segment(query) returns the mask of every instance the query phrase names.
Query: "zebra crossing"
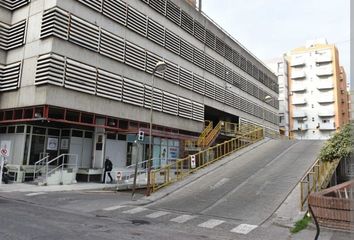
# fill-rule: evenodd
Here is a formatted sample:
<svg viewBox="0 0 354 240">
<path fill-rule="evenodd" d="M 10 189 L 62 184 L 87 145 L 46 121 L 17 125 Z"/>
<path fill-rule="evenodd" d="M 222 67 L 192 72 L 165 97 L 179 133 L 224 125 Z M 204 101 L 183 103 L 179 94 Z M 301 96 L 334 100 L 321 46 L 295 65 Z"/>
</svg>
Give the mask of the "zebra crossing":
<svg viewBox="0 0 354 240">
<path fill-rule="evenodd" d="M 143 207 L 134 207 L 126 205 L 116 205 L 118 206 L 113 206 L 102 209 L 104 211 L 112 211 L 121 210 L 122 214 L 132 215 L 137 214 L 146 218 L 153 219 L 164 218 L 168 218 L 170 222 L 178 223 L 179 224 L 183 224 L 191 221 L 192 220 L 197 220 L 202 217 L 197 215 L 181 214 L 177 214 L 177 217 L 175 212 L 171 212 L 159 210 L 150 209 Z M 205 218 L 202 223 L 197 224 L 198 227 L 208 229 L 213 229 L 227 223 L 227 221 L 213 218 L 214 219 L 209 219 L 205 221 Z M 236 233 L 245 235 L 249 233 L 258 227 L 257 225 L 252 225 L 243 223 L 233 227 L 230 231 L 232 233 Z"/>
</svg>

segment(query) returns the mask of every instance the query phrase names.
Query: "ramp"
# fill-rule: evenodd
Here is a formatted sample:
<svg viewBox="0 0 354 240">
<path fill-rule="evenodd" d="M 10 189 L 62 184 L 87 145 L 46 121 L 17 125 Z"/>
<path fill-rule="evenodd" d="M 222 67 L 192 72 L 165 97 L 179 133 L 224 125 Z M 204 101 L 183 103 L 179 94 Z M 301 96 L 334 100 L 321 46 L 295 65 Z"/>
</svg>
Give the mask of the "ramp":
<svg viewBox="0 0 354 240">
<path fill-rule="evenodd" d="M 232 219 L 239 220 L 249 224 L 259 225 L 271 216 L 301 179 L 304 174 L 315 161 L 323 142 L 319 141 L 272 140 L 232 160 L 225 165 L 189 184 L 175 192 L 153 204 L 153 207 L 172 210 Z"/>
</svg>

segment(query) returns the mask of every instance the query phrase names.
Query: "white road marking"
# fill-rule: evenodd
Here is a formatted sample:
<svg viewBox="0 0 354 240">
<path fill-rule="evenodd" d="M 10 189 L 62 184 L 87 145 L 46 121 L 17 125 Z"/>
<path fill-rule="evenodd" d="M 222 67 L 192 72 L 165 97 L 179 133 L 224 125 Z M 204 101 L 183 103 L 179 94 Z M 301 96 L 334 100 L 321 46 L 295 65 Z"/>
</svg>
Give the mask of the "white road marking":
<svg viewBox="0 0 354 240">
<path fill-rule="evenodd" d="M 230 180 L 229 178 L 223 178 L 220 180 L 214 185 L 209 188 L 214 189 L 215 189 L 221 186 Z"/>
<path fill-rule="evenodd" d="M 105 211 L 111 211 L 119 209 L 125 207 L 124 205 L 119 205 L 115 206 L 109 207 L 102 209 Z"/>
<path fill-rule="evenodd" d="M 123 213 L 128 214 L 134 214 L 145 211 L 148 209 L 141 207 L 137 207 L 132 209 L 124 211 L 123 212 Z"/>
<path fill-rule="evenodd" d="M 196 217 L 197 216 L 186 215 L 183 215 L 179 216 L 170 220 L 170 221 L 179 223 L 183 223 L 188 221 Z"/>
<path fill-rule="evenodd" d="M 254 229 L 258 227 L 257 225 L 241 224 L 240 225 L 230 231 L 232 232 L 246 235 L 247 234 L 250 232 Z"/>
<path fill-rule="evenodd" d="M 211 229 L 225 222 L 225 221 L 215 219 L 211 219 L 207 221 L 198 225 L 200 227 L 207 228 Z"/>
<path fill-rule="evenodd" d="M 27 196 L 34 196 L 47 194 L 44 192 L 36 192 L 34 193 L 29 193 L 25 195 Z"/>
<path fill-rule="evenodd" d="M 169 214 L 169 212 L 162 211 L 158 211 L 153 213 L 152 213 L 148 215 L 145 216 L 148 218 L 156 218 Z"/>
</svg>

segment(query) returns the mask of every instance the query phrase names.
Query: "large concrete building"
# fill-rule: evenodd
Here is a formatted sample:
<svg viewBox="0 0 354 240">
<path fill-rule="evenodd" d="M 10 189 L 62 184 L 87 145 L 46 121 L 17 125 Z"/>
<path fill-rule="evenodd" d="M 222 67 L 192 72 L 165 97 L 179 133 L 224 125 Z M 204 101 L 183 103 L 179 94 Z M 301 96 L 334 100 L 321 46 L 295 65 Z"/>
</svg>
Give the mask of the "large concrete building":
<svg viewBox="0 0 354 240">
<path fill-rule="evenodd" d="M 148 133 L 152 90 L 152 73 L 157 61 L 165 61 L 168 69 L 162 74 L 155 72 L 155 87 L 153 93 L 153 157 L 157 159 L 172 160 L 178 158 L 181 151 L 181 141 L 198 135 L 204 127 L 204 120 L 218 121 L 223 120 L 234 122 L 247 121 L 266 126 L 268 130 L 278 131 L 278 86 L 276 76 L 254 56 L 215 24 L 185 1 L 173 0 L 91 0 L 22 0 L 16 1 L 0 0 L 0 141 L 11 144 L 10 163 L 29 167 L 48 153 L 51 159 L 63 153 L 78 154 L 78 166 L 82 168 L 102 168 L 104 159 L 109 156 L 116 168 L 131 164 L 133 143 L 139 130 Z M 143 159 L 147 159 L 148 141 L 147 137 L 139 153 Z M 263 101 L 266 97 L 272 101 Z"/>
<path fill-rule="evenodd" d="M 348 97 L 346 79 L 344 70 L 339 64 L 338 49 L 333 45 L 327 44 L 325 38 L 313 41 L 309 41 L 305 47 L 301 47 L 293 50 L 287 54 L 289 65 L 289 117 L 291 134 L 294 138 L 301 139 L 328 139 L 331 135 L 334 132 L 349 121 Z"/>
</svg>

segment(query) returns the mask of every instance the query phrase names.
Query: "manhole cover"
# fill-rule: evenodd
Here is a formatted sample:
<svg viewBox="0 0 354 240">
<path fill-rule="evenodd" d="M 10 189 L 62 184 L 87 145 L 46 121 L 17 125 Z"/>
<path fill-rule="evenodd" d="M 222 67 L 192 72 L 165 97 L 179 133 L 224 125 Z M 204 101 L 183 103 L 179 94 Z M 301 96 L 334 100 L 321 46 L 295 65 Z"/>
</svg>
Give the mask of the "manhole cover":
<svg viewBox="0 0 354 240">
<path fill-rule="evenodd" d="M 141 225 L 150 224 L 150 222 L 143 220 L 131 220 L 132 224 L 137 225 Z"/>
</svg>

